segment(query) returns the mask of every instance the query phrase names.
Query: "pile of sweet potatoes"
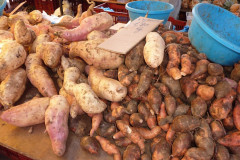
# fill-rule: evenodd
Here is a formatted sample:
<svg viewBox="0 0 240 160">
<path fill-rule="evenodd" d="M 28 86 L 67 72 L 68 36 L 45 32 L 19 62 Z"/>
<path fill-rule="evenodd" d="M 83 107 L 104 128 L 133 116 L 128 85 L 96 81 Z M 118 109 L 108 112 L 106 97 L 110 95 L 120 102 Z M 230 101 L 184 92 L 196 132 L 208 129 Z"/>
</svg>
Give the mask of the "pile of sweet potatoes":
<svg viewBox="0 0 240 160">
<path fill-rule="evenodd" d="M 98 154 L 101 148 L 116 160 L 141 160 L 176 160 L 180 159 L 187 160 L 233 160 L 240 159 L 240 64 L 236 63 L 233 67 L 225 67 L 209 61 L 204 53 L 199 53 L 192 47 L 186 34 L 168 31 L 160 26 L 158 32 L 152 32 L 128 53 L 124 55 L 100 49 L 96 47 L 113 33 L 108 29 L 112 23 L 111 15 L 105 14 L 97 14 L 87 17 L 72 30 L 63 27 L 49 25 L 38 13 L 34 12 L 27 16 L 19 13 L 12 17 L 0 18 L 1 23 L 8 21 L 7 25 L 0 31 L 6 35 L 0 37 L 1 44 L 0 65 L 0 95 L 1 111 L 0 118 L 10 124 L 20 127 L 24 127 L 44 123 L 50 139 L 54 153 L 58 156 L 62 156 L 66 149 L 66 144 L 69 132 L 72 131 L 80 137 L 81 147 L 91 154 Z M 49 30 L 45 32 L 39 32 L 44 25 Z M 58 34 L 51 32 L 58 30 Z M 97 23 L 100 17 L 101 23 Z"/>
</svg>

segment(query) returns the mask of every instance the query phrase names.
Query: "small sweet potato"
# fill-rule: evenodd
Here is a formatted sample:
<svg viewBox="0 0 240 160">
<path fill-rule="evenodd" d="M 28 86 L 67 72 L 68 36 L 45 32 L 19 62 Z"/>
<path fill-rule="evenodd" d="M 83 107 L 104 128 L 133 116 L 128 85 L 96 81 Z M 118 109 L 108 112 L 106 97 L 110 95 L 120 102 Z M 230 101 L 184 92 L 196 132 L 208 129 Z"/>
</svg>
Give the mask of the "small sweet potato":
<svg viewBox="0 0 240 160">
<path fill-rule="evenodd" d="M 237 83 L 240 79 L 240 64 L 236 63 L 234 65 L 234 69 L 232 70 L 230 78 L 236 81 Z"/>
<path fill-rule="evenodd" d="M 173 115 L 173 117 L 177 117 L 178 116 L 187 114 L 188 110 L 189 110 L 190 106 L 185 104 L 181 104 L 179 105 L 178 105 Z"/>
<path fill-rule="evenodd" d="M 240 129 L 240 104 L 238 103 L 237 102 L 233 110 L 233 121 L 235 126 L 239 131 Z"/>
<path fill-rule="evenodd" d="M 227 135 L 226 136 L 219 139 L 218 138 L 218 143 L 222 144 L 224 146 L 231 147 L 240 146 L 240 131 L 235 131 L 237 132 L 233 132 Z"/>
<path fill-rule="evenodd" d="M 171 126 L 174 131 L 179 132 L 184 132 L 191 131 L 195 129 L 200 126 L 200 120 L 197 118 L 193 116 L 187 115 L 183 115 L 175 117 L 173 121 Z"/>
<path fill-rule="evenodd" d="M 231 130 L 236 126 L 234 124 L 232 112 L 231 111 L 225 119 L 223 119 L 223 122 L 222 120 L 225 129 L 227 130 Z"/>
<path fill-rule="evenodd" d="M 29 18 L 28 19 L 30 23 L 34 25 L 41 22 L 43 19 L 42 13 L 38 10 L 33 10 L 33 11 L 29 13 Z"/>
<path fill-rule="evenodd" d="M 10 41 L 14 39 L 14 37 L 12 33 L 8 31 L 2 30 L 0 30 L 0 41 L 1 43 L 6 41 Z"/>
<path fill-rule="evenodd" d="M 121 138 L 117 140 L 115 140 L 115 144 L 120 147 L 126 147 L 132 143 L 132 141 L 131 141 L 126 137 L 122 138 Z"/>
<path fill-rule="evenodd" d="M 211 115 L 213 118 L 218 120 L 225 119 L 229 113 L 232 109 L 232 104 L 230 99 L 228 98 L 222 98 L 214 100 L 209 109 L 209 111 Z"/>
<path fill-rule="evenodd" d="M 216 76 L 208 76 L 206 79 L 206 83 L 211 86 L 212 86 L 216 85 L 218 81 Z"/>
<path fill-rule="evenodd" d="M 229 160 L 230 159 L 230 155 L 228 149 L 225 147 L 219 144 L 217 144 L 216 147 L 215 159 L 218 160 Z"/>
<path fill-rule="evenodd" d="M 182 93 L 182 92 L 179 81 L 177 80 L 175 80 L 169 76 L 165 75 L 164 74 L 161 78 L 161 82 L 167 86 L 169 88 L 171 95 L 175 97 L 176 98 L 180 97 Z"/>
<path fill-rule="evenodd" d="M 42 34 L 38 36 L 37 36 L 35 40 L 33 42 L 30 47 L 30 53 L 36 53 L 36 47 L 40 44 L 44 42 L 50 42 L 50 40 L 51 40 L 49 35 L 47 34 Z"/>
<path fill-rule="evenodd" d="M 140 154 L 141 156 L 140 150 L 138 146 L 134 144 L 130 144 L 126 149 L 123 154 L 123 160 L 139 160 L 140 158 Z"/>
<path fill-rule="evenodd" d="M 189 77 L 182 77 L 184 78 L 180 79 L 180 85 L 183 92 L 186 97 L 188 98 L 192 95 L 191 94 L 195 92 L 198 86 L 198 82 L 194 80 Z"/>
<path fill-rule="evenodd" d="M 170 146 L 167 142 L 163 137 L 161 137 L 159 142 L 157 143 L 156 144 L 153 150 L 152 156 L 152 160 L 157 160 L 161 159 L 166 160 L 170 160 L 171 151 L 171 147 Z"/>
<path fill-rule="evenodd" d="M 58 156 L 62 156 L 64 153 L 66 149 L 66 143 L 68 135 L 69 130 L 68 129 L 68 121 L 69 109 L 69 105 L 67 101 L 64 96 L 58 95 L 56 95 L 52 97 L 51 96 L 49 105 L 45 113 L 45 123 L 46 129 L 51 141 L 53 150 L 56 155 Z"/>
<path fill-rule="evenodd" d="M 90 137 L 92 137 L 95 132 L 98 128 L 103 118 L 103 117 L 102 113 L 97 113 L 99 114 L 95 114 L 91 115 L 92 119 L 92 127 L 90 131 Z"/>
<path fill-rule="evenodd" d="M 154 138 L 160 134 L 161 130 L 160 126 L 157 126 L 155 127 L 150 130 L 146 129 L 147 128 L 143 128 L 135 127 L 135 128 L 144 139 L 153 139 Z"/>
<path fill-rule="evenodd" d="M 199 85 L 196 92 L 198 96 L 200 96 L 203 100 L 207 101 L 212 99 L 214 95 L 214 88 L 206 85 Z"/>
<path fill-rule="evenodd" d="M 0 19 L 0 30 L 7 30 L 9 28 L 8 21 L 8 17 L 5 16 L 1 16 Z"/>
<path fill-rule="evenodd" d="M 85 136 L 86 137 L 82 137 L 80 141 L 81 141 L 80 144 L 83 149 L 92 154 L 98 154 L 100 147 L 100 145 L 98 141 L 93 137 Z"/>
<path fill-rule="evenodd" d="M 162 97 L 160 92 L 154 87 L 148 92 L 148 98 L 147 96 L 148 100 L 148 101 L 150 105 L 150 106 L 153 110 L 155 113 L 156 114 L 158 114 L 160 109 L 160 106 L 162 102 Z M 175 100 L 174 97 L 173 99 Z"/>
<path fill-rule="evenodd" d="M 121 106 L 118 106 L 112 110 L 112 117 L 115 117 L 116 119 L 120 118 L 125 114 L 130 114 L 127 109 L 128 108 L 124 108 L 126 107 L 119 105 Z"/>
<path fill-rule="evenodd" d="M 137 106 L 138 106 L 138 102 L 134 100 L 130 100 L 128 104 L 127 105 L 127 109 L 130 114 L 136 113 L 138 109 Z"/>
<path fill-rule="evenodd" d="M 170 94 L 168 87 L 164 84 L 162 83 L 155 83 L 154 86 L 159 90 L 161 94 L 165 96 L 169 94 Z"/>
<path fill-rule="evenodd" d="M 172 120 L 172 119 L 171 116 L 167 116 L 167 113 L 165 107 L 165 103 L 163 102 L 160 107 L 160 112 L 157 116 L 157 121 L 159 126 L 165 131 L 167 131 L 169 129 L 169 125 L 168 122 L 169 124 Z M 168 117 L 170 117 L 171 119 L 171 120 L 170 122 Z"/>
<path fill-rule="evenodd" d="M 134 127 L 142 127 L 146 126 L 146 122 L 143 115 L 140 113 L 133 113 L 130 117 L 130 124 Z"/>
<path fill-rule="evenodd" d="M 209 61 L 204 59 L 203 60 L 199 60 L 196 64 L 196 68 L 194 72 L 191 74 L 191 78 L 193 79 L 197 79 L 202 78 L 200 77 L 208 71 L 208 67 Z"/>
<path fill-rule="evenodd" d="M 129 69 L 123 64 L 119 66 L 118 71 L 118 78 L 121 84 L 125 86 L 129 86 L 132 82 L 134 78 L 134 77 L 137 73 L 137 71 L 129 72 Z"/>
<path fill-rule="evenodd" d="M 198 97 L 194 99 L 191 103 L 191 109 L 192 115 L 198 117 L 202 117 L 206 114 L 207 110 L 207 105 L 205 101 L 200 97 Z"/>
<path fill-rule="evenodd" d="M 169 94 L 170 95 L 166 95 L 164 98 L 165 106 L 166 106 L 166 110 L 168 115 L 171 116 L 173 115 L 176 109 L 176 101 L 174 97 Z"/>
<path fill-rule="evenodd" d="M 213 63 L 209 63 L 208 66 L 208 73 L 212 76 L 217 76 L 223 74 L 223 67 L 219 64 Z"/>
<path fill-rule="evenodd" d="M 228 82 L 224 80 L 219 82 L 215 85 L 214 90 L 215 88 L 215 95 L 217 99 L 225 97 L 230 92 L 232 88 Z"/>
<path fill-rule="evenodd" d="M 191 134 L 187 132 L 188 133 L 182 133 L 179 135 L 177 137 L 174 141 L 172 145 L 172 154 L 173 156 L 177 156 L 179 157 L 183 156 L 191 145 L 192 138 Z"/>
<path fill-rule="evenodd" d="M 2 112 L 0 116 L 3 121 L 5 121 L 10 124 L 20 127 L 32 126 L 33 125 L 44 123 L 45 113 L 46 110 L 49 104 L 50 99 L 47 97 L 43 97 L 45 98 L 35 98 L 29 101 L 19 105 L 11 108 L 7 110 Z"/>
<path fill-rule="evenodd" d="M 215 140 L 219 140 L 217 139 L 221 138 L 226 135 L 226 132 L 223 126 L 220 122 L 215 120 L 216 121 L 211 122 L 210 127 L 211 127 L 212 135 Z"/>
<path fill-rule="evenodd" d="M 210 160 L 211 158 L 207 153 L 206 155 L 206 150 L 202 148 L 199 148 L 193 147 L 189 149 L 188 149 L 183 158 L 181 159 L 184 160 L 201 160 L 199 159 L 204 160 Z"/>
<path fill-rule="evenodd" d="M 141 156 L 141 160 L 151 160 L 151 156 L 150 155 L 145 153 L 146 154 L 142 154 Z"/>
<path fill-rule="evenodd" d="M 190 57 L 188 54 L 182 54 L 181 57 L 181 68 L 182 66 L 181 71 L 181 75 L 184 76 L 185 76 L 192 73 L 191 70 L 191 64 L 192 66 L 191 62 Z"/>
<path fill-rule="evenodd" d="M 73 67 L 77 67 L 79 69 L 80 73 L 83 73 L 85 71 L 86 63 L 82 60 L 79 58 L 67 58 L 64 56 L 62 56 L 61 59 L 61 65 L 64 71 L 68 68 Z"/>
</svg>

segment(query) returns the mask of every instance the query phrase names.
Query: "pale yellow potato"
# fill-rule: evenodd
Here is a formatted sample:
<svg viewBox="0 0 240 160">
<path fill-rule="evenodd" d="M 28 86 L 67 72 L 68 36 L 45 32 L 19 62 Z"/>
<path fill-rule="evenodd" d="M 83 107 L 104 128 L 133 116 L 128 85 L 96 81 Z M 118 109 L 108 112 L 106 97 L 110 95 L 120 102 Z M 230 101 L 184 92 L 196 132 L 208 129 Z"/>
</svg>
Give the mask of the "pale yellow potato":
<svg viewBox="0 0 240 160">
<path fill-rule="evenodd" d="M 98 45 L 104 41 L 104 39 L 96 39 L 98 40 L 94 40 L 84 41 L 74 42 L 70 44 L 70 49 L 69 54 L 70 58 L 77 57 L 81 57 L 88 65 L 92 65 L 97 68 L 102 69 L 115 69 L 119 67 L 123 62 L 124 64 L 124 55 L 112 52 L 97 48 Z"/>
<path fill-rule="evenodd" d="M 1 82 L 0 89 L 0 101 L 2 105 L 6 108 L 8 108 L 10 107 L 20 98 L 24 91 L 25 90 L 27 77 L 26 72 L 24 69 L 20 68 L 10 72 L 10 73 L 6 78 L 5 80 Z"/>
<path fill-rule="evenodd" d="M 34 125 L 44 123 L 45 117 L 45 112 L 49 104 L 50 98 L 46 97 L 42 98 L 35 98 L 27 102 L 11 108 L 5 111 L 4 110 L 0 116 L 0 117 L 2 120 L 10 124 L 20 127 L 25 127 Z"/>
<path fill-rule="evenodd" d="M 124 86 L 117 80 L 105 77 L 103 74 L 103 70 L 100 70 L 92 66 L 91 65 L 89 72 L 88 80 L 90 85 L 93 90 L 97 95 L 99 97 L 107 100 L 116 102 L 121 101 L 126 97 L 127 93 L 127 88 Z"/>
</svg>

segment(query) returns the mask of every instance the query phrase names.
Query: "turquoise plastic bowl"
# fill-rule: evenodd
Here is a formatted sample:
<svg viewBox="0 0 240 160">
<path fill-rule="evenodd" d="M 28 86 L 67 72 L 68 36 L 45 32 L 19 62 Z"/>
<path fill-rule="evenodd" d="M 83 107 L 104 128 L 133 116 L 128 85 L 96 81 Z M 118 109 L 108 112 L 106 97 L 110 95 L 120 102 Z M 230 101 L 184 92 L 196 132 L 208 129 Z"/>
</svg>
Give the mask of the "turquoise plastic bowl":
<svg viewBox="0 0 240 160">
<path fill-rule="evenodd" d="M 224 9 L 214 5 L 203 3 L 196 5 L 193 9 L 193 18 L 188 34 L 192 45 L 201 53 L 205 53 L 210 60 L 216 63 L 227 66 L 231 66 L 240 60 L 240 18 L 228 11 Z"/>
<path fill-rule="evenodd" d="M 173 11 L 174 7 L 174 6 L 168 3 L 157 1 L 134 1 L 126 4 L 125 8 L 128 10 L 130 19 L 132 21 L 140 16 L 143 17 L 147 14 L 148 11 L 148 18 L 150 18 L 164 20 L 163 24 L 165 24 L 167 21 L 171 12 Z"/>
<path fill-rule="evenodd" d="M 3 11 L 6 5 L 6 0 L 0 0 L 0 15 L 4 14 L 3 13 Z"/>
</svg>

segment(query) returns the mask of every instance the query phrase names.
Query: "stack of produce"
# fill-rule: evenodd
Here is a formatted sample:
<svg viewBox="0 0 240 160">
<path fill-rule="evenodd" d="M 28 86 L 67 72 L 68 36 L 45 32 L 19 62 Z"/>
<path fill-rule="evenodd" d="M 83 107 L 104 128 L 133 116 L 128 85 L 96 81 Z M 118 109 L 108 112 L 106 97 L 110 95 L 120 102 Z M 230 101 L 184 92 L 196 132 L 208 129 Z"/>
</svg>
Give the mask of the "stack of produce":
<svg viewBox="0 0 240 160">
<path fill-rule="evenodd" d="M 192 47 L 186 34 L 168 31 L 161 27 L 157 32 L 151 32 L 126 55 L 122 55 L 97 48 L 100 43 L 113 34 L 109 29 L 113 22 L 112 17 L 108 13 L 80 16 L 73 18 L 69 17 L 65 20 L 70 22 L 53 26 L 41 17 L 38 11 L 29 14 L 21 13 L 8 17 L 0 17 L 1 34 L 0 39 L 1 43 L 0 66 L 0 101 L 2 105 L 2 111 L 0 118 L 10 124 L 20 127 L 32 126 L 37 124 L 44 123 L 51 142 L 54 153 L 58 156 L 62 156 L 66 149 L 66 143 L 70 129 L 80 136 L 81 146 L 87 151 L 93 154 L 98 154 L 100 147 L 116 160 L 125 159 L 179 160 L 202 159 L 206 160 L 215 159 L 239 159 L 240 139 L 240 101 L 240 63 L 232 67 L 225 67 L 209 61 L 204 53 L 199 53 Z M 30 91 L 25 85 L 30 82 L 37 92 Z M 19 103 L 20 97 L 25 97 L 25 102 Z M 89 123 L 93 124 L 92 129 L 88 130 Z M 66 29 L 70 27 L 75 29 Z"/>
</svg>

